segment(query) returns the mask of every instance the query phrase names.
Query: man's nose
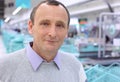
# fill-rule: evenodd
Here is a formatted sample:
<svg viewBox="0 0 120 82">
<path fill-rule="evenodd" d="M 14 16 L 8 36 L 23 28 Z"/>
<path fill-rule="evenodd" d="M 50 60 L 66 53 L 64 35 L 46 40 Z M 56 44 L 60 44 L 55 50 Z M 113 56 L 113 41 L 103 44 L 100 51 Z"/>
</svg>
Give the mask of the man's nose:
<svg viewBox="0 0 120 82">
<path fill-rule="evenodd" d="M 56 32 L 57 34 L 56 29 L 56 28 L 57 27 L 53 26 L 49 29 L 49 36 L 53 38 L 56 37 Z"/>
</svg>

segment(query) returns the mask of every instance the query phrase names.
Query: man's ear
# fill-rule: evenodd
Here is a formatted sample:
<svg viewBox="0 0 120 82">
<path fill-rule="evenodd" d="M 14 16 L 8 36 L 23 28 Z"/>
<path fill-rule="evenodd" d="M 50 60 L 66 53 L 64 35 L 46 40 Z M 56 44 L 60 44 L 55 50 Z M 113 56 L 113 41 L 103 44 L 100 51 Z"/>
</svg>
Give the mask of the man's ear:
<svg viewBox="0 0 120 82">
<path fill-rule="evenodd" d="M 31 20 L 29 20 L 28 23 L 28 31 L 31 35 L 33 32 L 33 24 Z"/>
</svg>

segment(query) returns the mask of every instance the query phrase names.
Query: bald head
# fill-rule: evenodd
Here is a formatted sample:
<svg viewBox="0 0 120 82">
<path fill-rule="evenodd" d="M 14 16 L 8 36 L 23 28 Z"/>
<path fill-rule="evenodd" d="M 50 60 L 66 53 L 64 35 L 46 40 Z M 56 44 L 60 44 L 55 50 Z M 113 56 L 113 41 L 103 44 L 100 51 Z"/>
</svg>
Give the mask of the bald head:
<svg viewBox="0 0 120 82">
<path fill-rule="evenodd" d="M 34 24 L 34 20 L 35 14 L 37 10 L 42 4 L 46 4 L 52 6 L 60 6 L 64 8 L 67 14 L 68 20 L 68 24 L 69 26 L 70 19 L 70 15 L 68 9 L 64 6 L 65 5 L 60 2 L 55 0 L 45 0 L 47 1 L 43 1 L 38 4 L 32 11 L 30 17 L 30 18 L 33 24 Z"/>
</svg>

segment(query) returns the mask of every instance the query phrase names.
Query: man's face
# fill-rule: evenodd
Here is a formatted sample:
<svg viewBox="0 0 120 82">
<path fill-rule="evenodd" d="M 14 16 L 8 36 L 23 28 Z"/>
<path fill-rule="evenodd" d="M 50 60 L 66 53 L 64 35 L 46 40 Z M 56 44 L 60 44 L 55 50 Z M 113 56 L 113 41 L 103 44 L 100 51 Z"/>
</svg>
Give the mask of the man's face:
<svg viewBox="0 0 120 82">
<path fill-rule="evenodd" d="M 68 31 L 68 18 L 67 13 L 63 7 L 61 6 L 55 6 L 44 4 L 42 4 L 37 10 L 35 14 L 34 23 L 34 25 L 30 20 L 29 24 L 29 28 L 28 29 L 30 34 L 32 34 L 34 39 L 33 44 L 33 49 L 39 53 L 40 53 L 40 51 L 56 52 L 59 48 L 63 42 L 65 37 L 66 37 L 66 35 Z"/>
</svg>

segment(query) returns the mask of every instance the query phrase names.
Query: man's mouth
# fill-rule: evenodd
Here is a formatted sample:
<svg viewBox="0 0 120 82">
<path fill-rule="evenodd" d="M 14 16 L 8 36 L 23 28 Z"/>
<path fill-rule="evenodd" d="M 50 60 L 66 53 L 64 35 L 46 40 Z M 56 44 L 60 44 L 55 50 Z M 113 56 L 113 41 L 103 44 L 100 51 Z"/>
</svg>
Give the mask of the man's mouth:
<svg viewBox="0 0 120 82">
<path fill-rule="evenodd" d="M 55 40 L 46 40 L 47 42 L 54 43 L 58 41 Z"/>
</svg>

